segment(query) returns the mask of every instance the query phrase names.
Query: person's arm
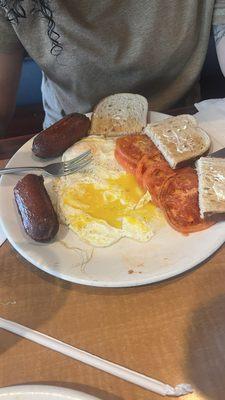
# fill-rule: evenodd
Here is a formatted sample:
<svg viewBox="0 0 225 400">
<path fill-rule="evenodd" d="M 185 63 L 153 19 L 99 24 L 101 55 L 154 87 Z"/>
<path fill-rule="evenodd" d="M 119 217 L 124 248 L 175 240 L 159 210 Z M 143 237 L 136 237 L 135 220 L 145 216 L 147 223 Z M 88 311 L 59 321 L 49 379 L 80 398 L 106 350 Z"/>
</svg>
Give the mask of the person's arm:
<svg viewBox="0 0 225 400">
<path fill-rule="evenodd" d="M 21 70 L 22 63 L 24 52 L 21 46 L 21 49 L 18 49 L 9 54 L 5 53 L 0 53 L 0 137 L 3 137 L 5 134 L 5 130 L 13 114 L 15 106 L 16 96 Z"/>
<path fill-rule="evenodd" d="M 221 70 L 224 76 L 225 76 L 225 24 L 221 24 L 219 25 L 214 25 L 213 30 L 214 28 L 214 35 L 216 46 L 217 55 Z"/>
</svg>

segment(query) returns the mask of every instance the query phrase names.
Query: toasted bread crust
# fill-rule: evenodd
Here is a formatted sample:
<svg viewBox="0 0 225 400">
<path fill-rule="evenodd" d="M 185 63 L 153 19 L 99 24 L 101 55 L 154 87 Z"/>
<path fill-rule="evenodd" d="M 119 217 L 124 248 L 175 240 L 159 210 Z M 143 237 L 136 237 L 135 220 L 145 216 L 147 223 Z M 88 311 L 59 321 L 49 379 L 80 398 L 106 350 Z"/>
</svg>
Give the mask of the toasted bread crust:
<svg viewBox="0 0 225 400">
<path fill-rule="evenodd" d="M 94 108 L 92 116 L 90 134 L 98 135 L 102 135 L 106 137 L 112 137 L 130 134 L 140 133 L 146 125 L 147 123 L 148 101 L 142 96 L 137 94 L 127 93 L 118 93 L 120 94 L 115 94 L 102 99 Z"/>
</svg>

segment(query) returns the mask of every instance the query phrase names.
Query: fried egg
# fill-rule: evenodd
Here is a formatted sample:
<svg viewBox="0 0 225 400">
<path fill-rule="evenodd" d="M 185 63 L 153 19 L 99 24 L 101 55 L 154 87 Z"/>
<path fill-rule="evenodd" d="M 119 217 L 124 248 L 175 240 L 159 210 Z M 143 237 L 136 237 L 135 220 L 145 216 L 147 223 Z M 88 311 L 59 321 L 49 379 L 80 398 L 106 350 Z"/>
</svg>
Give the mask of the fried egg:
<svg viewBox="0 0 225 400">
<path fill-rule="evenodd" d="M 151 202 L 150 194 L 140 189 L 135 179 L 131 174 L 127 174 L 117 162 L 114 156 L 115 144 L 115 139 L 106 139 L 93 136 L 84 139 L 74 145 L 65 152 L 63 156 L 63 162 L 71 159 L 90 149 L 93 156 L 93 161 L 80 171 L 76 173 L 59 178 L 54 187 L 57 200 L 57 212 L 63 222 L 84 241 L 94 246 L 101 247 L 112 245 L 124 237 L 130 238 L 142 242 L 147 241 L 153 236 L 155 228 L 161 224 L 162 220 L 161 213 Z"/>
</svg>

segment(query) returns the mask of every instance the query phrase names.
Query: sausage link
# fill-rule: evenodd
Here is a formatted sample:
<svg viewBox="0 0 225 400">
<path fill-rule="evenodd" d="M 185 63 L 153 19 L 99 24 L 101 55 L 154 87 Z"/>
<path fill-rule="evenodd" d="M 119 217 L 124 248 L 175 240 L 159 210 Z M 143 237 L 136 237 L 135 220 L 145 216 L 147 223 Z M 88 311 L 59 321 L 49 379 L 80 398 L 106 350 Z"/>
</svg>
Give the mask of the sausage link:
<svg viewBox="0 0 225 400">
<path fill-rule="evenodd" d="M 58 219 L 49 196 L 44 185 L 44 180 L 42 176 L 32 174 L 28 174 L 17 183 L 14 189 L 14 195 L 18 210 L 21 217 L 24 229 L 29 236 L 36 241 L 43 242 L 47 242 L 54 238 L 58 231 L 59 227 Z"/>
<path fill-rule="evenodd" d="M 89 118 L 82 114 L 77 113 L 73 113 L 66 116 L 45 130 L 42 131 L 34 138 L 33 143 L 32 150 L 35 155 L 41 158 L 46 158 L 57 157 L 61 155 L 68 148 L 76 142 L 87 135 L 88 131 L 90 127 L 90 122 Z"/>
</svg>

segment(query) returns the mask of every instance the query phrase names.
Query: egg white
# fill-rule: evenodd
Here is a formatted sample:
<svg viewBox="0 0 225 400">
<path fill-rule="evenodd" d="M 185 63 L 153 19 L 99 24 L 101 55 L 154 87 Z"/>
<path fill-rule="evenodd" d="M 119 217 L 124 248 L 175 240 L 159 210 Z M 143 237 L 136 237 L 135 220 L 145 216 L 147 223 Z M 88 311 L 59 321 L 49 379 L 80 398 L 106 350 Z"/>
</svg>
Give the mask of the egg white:
<svg viewBox="0 0 225 400">
<path fill-rule="evenodd" d="M 106 139 L 95 136 L 91 136 L 80 141 L 68 149 L 63 155 L 63 161 L 69 160 L 81 154 L 85 151 L 90 149 L 93 156 L 93 161 L 80 171 L 76 173 L 59 178 L 54 184 L 54 189 L 57 213 L 62 221 L 83 240 L 94 246 L 101 247 L 112 245 L 122 238 L 125 237 L 140 241 L 147 241 L 154 235 L 154 226 L 159 226 L 159 220 L 161 220 L 161 213 L 154 205 L 149 206 L 151 198 L 148 192 L 144 193 L 139 189 L 133 177 L 129 177 L 116 160 L 114 156 L 115 144 L 115 139 Z M 149 207 L 150 215 L 146 214 L 145 207 Z M 134 180 L 134 186 L 130 189 Z"/>
</svg>

